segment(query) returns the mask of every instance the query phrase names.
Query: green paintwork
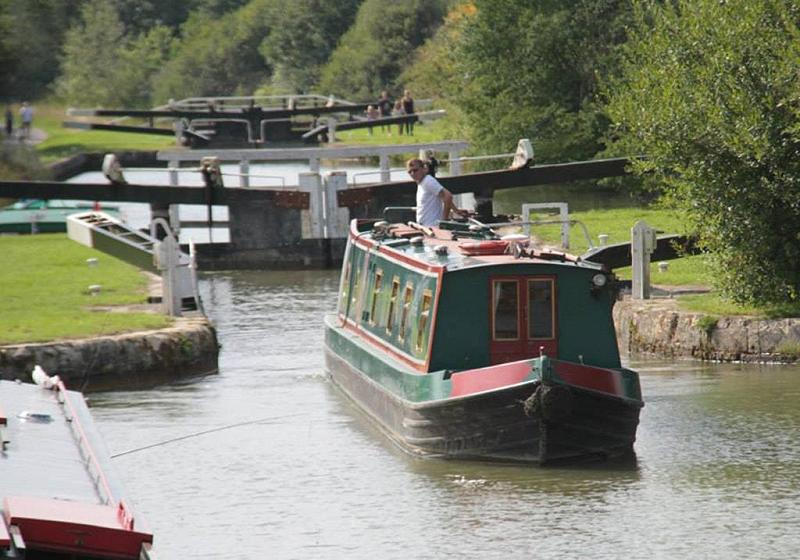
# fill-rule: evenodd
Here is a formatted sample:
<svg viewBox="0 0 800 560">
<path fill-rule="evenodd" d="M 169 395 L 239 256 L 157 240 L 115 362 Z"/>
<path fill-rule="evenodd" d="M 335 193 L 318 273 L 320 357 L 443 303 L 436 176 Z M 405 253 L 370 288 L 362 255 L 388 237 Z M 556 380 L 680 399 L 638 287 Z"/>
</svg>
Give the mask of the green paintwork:
<svg viewBox="0 0 800 560">
<path fill-rule="evenodd" d="M 372 249 L 365 268 L 366 250 L 351 245 L 345 265 L 346 275 L 339 311 L 355 321 L 360 308 L 359 327 L 391 347 L 418 360 L 425 360 L 431 324 L 435 323 L 429 371 L 448 369 L 456 371 L 484 367 L 490 364 L 490 328 L 489 305 L 491 278 L 499 276 L 553 276 L 556 284 L 558 358 L 608 368 L 620 368 L 620 361 L 611 311 L 615 295 L 610 283 L 599 289 L 592 289 L 592 278 L 599 270 L 570 263 L 546 263 L 517 260 L 508 264 L 488 266 L 454 266 L 443 274 L 440 301 L 435 301 L 437 278 L 385 258 Z M 431 250 L 418 248 L 406 243 L 394 245 L 409 256 L 425 255 L 429 262 L 452 262 L 454 257 L 437 257 L 430 254 Z M 432 295 L 433 310 L 420 340 L 418 326 L 425 291 Z M 405 337 L 400 337 L 404 294 L 407 284 L 413 287 Z M 400 283 L 394 306 L 391 329 L 387 328 L 394 280 Z M 375 277 L 381 272 L 381 288 L 375 293 Z M 416 345 L 421 339 L 422 347 Z"/>
<path fill-rule="evenodd" d="M 55 233 L 66 232 L 66 217 L 72 214 L 92 209 L 93 204 L 68 201 L 31 199 L 18 201 L 7 207 L 0 209 L 0 233 L 10 233 L 29 234 L 34 232 L 45 233 Z M 103 211 L 116 216 L 119 211 L 115 208 L 108 208 Z"/>
</svg>

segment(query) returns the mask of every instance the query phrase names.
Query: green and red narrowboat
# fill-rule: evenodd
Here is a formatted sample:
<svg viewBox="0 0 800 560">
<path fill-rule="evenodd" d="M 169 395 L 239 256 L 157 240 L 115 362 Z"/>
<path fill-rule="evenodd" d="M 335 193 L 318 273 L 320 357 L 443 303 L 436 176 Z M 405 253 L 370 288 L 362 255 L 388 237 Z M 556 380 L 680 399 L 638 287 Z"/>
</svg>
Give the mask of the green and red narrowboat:
<svg viewBox="0 0 800 560">
<path fill-rule="evenodd" d="M 333 381 L 395 442 L 411 454 L 449 458 L 521 461 L 541 464 L 632 456 L 642 401 L 638 374 L 621 366 L 611 311 L 616 294 L 612 275 L 602 265 L 563 253 L 526 246 L 516 235 L 499 237 L 490 226 L 443 221 L 437 229 L 415 225 L 358 220 L 351 223 L 340 283 L 337 313 L 326 317 L 326 366 Z"/>
</svg>

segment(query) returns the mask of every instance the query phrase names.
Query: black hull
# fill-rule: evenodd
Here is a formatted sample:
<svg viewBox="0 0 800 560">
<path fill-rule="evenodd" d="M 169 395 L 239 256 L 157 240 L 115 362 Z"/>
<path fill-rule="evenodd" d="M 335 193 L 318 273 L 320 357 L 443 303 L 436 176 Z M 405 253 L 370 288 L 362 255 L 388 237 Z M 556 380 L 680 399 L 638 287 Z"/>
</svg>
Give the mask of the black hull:
<svg viewBox="0 0 800 560">
<path fill-rule="evenodd" d="M 414 403 L 397 397 L 326 348 L 326 362 L 329 374 L 336 385 L 375 421 L 384 432 L 402 448 L 414 455 L 456 459 L 474 459 L 548 464 L 633 457 L 633 447 L 641 407 L 624 400 L 572 387 L 559 386 L 552 391 L 536 382 L 525 383 L 498 390 L 452 399 L 420 403 Z"/>
</svg>

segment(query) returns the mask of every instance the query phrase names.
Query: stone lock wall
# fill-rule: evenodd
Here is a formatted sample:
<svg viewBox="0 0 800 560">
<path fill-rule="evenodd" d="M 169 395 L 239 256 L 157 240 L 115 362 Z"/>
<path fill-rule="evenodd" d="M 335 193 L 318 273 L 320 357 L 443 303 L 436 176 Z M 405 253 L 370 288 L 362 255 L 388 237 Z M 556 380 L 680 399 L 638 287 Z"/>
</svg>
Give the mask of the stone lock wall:
<svg viewBox="0 0 800 560">
<path fill-rule="evenodd" d="M 743 316 L 715 317 L 680 310 L 675 299 L 633 300 L 627 297 L 616 303 L 613 314 L 621 352 L 650 353 L 668 357 L 686 357 L 718 361 L 795 362 L 800 356 L 800 320 L 792 318 L 786 319 L 761 319 Z"/>
<path fill-rule="evenodd" d="M 216 372 L 218 367 L 218 344 L 216 331 L 206 318 L 181 317 L 176 319 L 174 326 L 165 329 L 75 340 L 68 340 L 36 344 L 0 346 L 0 378 L 10 380 L 19 379 L 28 383 L 34 366 L 38 364 L 50 375 L 59 375 L 69 389 L 95 391 L 118 387 L 132 388 L 151 385 L 160 381 L 168 381 L 178 377 Z"/>
</svg>

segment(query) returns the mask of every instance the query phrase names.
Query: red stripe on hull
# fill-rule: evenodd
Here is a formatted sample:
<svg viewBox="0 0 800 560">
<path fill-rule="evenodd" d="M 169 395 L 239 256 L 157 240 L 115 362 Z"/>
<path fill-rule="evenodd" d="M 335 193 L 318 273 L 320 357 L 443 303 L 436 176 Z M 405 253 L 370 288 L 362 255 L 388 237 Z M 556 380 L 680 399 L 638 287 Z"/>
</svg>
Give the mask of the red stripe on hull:
<svg viewBox="0 0 800 560">
<path fill-rule="evenodd" d="M 456 373 L 451 376 L 451 397 L 462 396 L 491 390 L 523 382 L 530 375 L 532 368 L 529 360 L 521 361 Z"/>
<path fill-rule="evenodd" d="M 617 396 L 624 396 L 622 392 L 620 376 L 619 372 L 605 369 L 567 362 L 553 362 L 553 369 L 557 376 L 567 383 L 574 386 L 601 392 Z"/>
</svg>

